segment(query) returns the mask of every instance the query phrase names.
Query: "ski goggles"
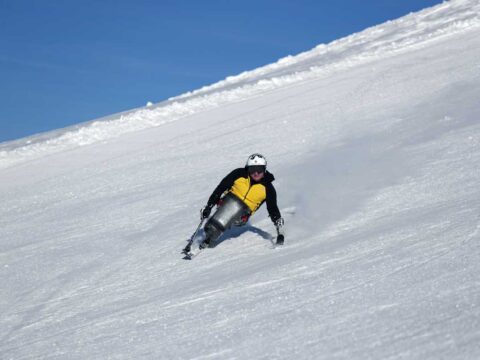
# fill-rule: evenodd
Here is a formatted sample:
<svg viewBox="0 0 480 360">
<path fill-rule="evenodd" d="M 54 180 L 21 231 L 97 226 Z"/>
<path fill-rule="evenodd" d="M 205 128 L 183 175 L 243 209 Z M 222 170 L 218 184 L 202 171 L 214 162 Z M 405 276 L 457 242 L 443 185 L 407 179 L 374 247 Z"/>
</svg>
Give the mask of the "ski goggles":
<svg viewBox="0 0 480 360">
<path fill-rule="evenodd" d="M 249 174 L 260 173 L 264 173 L 266 169 L 265 166 L 261 165 L 256 165 L 248 167 L 248 170 Z"/>
</svg>

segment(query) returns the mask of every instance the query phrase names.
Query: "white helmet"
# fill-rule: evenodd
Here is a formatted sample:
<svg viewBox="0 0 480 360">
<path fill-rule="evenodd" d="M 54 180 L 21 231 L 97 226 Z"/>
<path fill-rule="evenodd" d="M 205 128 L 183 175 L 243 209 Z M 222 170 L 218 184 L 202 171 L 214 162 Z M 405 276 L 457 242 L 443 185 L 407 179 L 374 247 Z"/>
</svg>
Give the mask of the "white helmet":
<svg viewBox="0 0 480 360">
<path fill-rule="evenodd" d="M 266 159 L 263 155 L 256 153 L 249 156 L 246 163 L 246 167 L 255 166 L 264 166 L 266 169 L 267 163 Z"/>
</svg>

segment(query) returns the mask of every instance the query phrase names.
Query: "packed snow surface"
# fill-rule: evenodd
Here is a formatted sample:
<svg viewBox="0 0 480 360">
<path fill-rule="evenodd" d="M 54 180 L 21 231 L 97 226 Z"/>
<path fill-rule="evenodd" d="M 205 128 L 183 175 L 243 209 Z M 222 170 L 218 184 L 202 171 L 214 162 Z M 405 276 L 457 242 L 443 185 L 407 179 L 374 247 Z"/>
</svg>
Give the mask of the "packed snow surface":
<svg viewBox="0 0 480 360">
<path fill-rule="evenodd" d="M 72 127 L 0 144 L 0 359 L 479 359 L 480 357 L 480 104 L 480 1 L 460 0 L 444 3 L 269 65 L 158 104 Z M 275 230 L 263 207 L 246 227 L 229 230 L 214 249 L 207 249 L 192 261 L 182 261 L 181 250 L 199 222 L 199 211 L 218 182 L 234 168 L 243 166 L 249 153 L 260 152 L 267 156 L 286 224 L 286 245 L 273 251 L 270 246 Z"/>
</svg>

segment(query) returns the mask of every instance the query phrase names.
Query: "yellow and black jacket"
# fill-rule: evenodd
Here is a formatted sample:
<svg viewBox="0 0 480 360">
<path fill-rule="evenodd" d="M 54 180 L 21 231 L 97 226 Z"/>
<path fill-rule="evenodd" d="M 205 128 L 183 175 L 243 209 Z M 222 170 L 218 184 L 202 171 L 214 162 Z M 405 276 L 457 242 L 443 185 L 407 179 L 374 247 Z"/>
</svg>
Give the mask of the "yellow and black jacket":
<svg viewBox="0 0 480 360">
<path fill-rule="evenodd" d="M 282 217 L 278 208 L 276 191 L 273 185 L 274 177 L 270 172 L 266 171 L 264 177 L 257 183 L 250 177 L 246 168 L 239 168 L 234 170 L 223 179 L 211 195 L 208 201 L 208 206 L 214 206 L 225 192 L 229 192 L 235 195 L 246 204 L 251 211 L 251 215 L 266 201 L 268 214 L 273 222 Z"/>
</svg>

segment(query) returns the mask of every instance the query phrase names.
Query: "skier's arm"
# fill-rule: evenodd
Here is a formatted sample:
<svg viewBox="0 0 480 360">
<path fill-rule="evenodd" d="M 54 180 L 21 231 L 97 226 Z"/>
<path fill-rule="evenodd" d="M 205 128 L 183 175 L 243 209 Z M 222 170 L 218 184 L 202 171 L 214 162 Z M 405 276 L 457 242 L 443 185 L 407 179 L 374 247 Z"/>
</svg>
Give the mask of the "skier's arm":
<svg viewBox="0 0 480 360">
<path fill-rule="evenodd" d="M 212 207 L 218 202 L 222 194 L 226 191 L 232 187 L 236 179 L 240 177 L 244 174 L 244 169 L 240 168 L 234 170 L 225 177 L 219 184 L 213 192 L 210 197 L 208 201 L 207 206 Z"/>
<path fill-rule="evenodd" d="M 277 238 L 276 245 L 283 245 L 285 238 L 285 234 L 283 229 L 284 221 L 278 208 L 277 201 L 276 191 L 271 183 L 266 187 L 267 193 L 266 199 L 267 205 L 267 209 L 270 217 L 276 228 L 277 232 Z"/>
<path fill-rule="evenodd" d="M 269 215 L 271 219 L 274 224 L 281 218 L 281 214 L 278 207 L 277 202 L 277 196 L 276 191 L 274 187 L 270 182 L 266 187 L 266 200 L 267 210 Z"/>
</svg>

